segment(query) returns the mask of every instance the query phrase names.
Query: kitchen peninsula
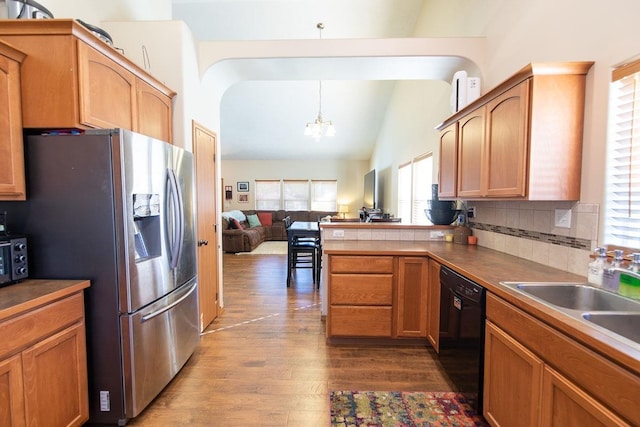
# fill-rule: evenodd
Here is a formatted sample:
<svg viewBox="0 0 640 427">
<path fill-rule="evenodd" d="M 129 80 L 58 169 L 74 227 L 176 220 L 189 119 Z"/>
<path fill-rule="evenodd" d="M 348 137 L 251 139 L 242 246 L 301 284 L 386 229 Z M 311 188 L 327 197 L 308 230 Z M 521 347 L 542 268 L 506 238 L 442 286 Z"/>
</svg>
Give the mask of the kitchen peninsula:
<svg viewBox="0 0 640 427">
<path fill-rule="evenodd" d="M 348 337 L 351 343 L 359 339 L 364 343 L 373 338 L 399 344 L 419 340 L 437 347 L 440 266 L 446 266 L 484 287 L 487 293 L 485 337 L 484 416 L 498 425 L 511 425 L 516 418 L 521 425 L 553 425 L 552 418 L 565 416 L 571 421 L 564 425 L 578 425 L 587 418 L 609 425 L 640 425 L 640 344 L 575 319 L 533 298 L 525 296 L 500 282 L 586 282 L 586 278 L 487 248 L 447 243 L 438 235 L 442 230 L 429 227 L 375 224 L 322 224 L 323 246 L 323 299 L 328 301 L 326 315 L 328 343 Z M 419 304 L 424 315 L 418 319 L 404 318 L 402 312 L 407 303 Z M 345 274 L 356 280 L 341 280 Z M 341 300 L 352 295 L 353 301 Z M 351 288 L 345 291 L 344 284 L 350 284 Z"/>
</svg>

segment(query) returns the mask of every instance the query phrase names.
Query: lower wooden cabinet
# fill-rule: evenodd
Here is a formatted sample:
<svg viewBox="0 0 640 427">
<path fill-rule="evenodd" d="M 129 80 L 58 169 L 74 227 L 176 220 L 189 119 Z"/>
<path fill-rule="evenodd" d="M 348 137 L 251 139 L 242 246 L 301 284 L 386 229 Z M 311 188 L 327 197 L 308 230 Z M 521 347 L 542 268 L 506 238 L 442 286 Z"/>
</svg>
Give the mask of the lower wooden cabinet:
<svg viewBox="0 0 640 427">
<path fill-rule="evenodd" d="M 492 426 L 555 426 L 559 427 L 608 426 L 621 426 L 640 425 L 640 414 L 637 410 L 637 398 L 640 388 L 640 378 L 524 312 L 493 295 L 487 294 L 487 317 L 485 342 L 484 400 L 483 415 Z"/>
<path fill-rule="evenodd" d="M 83 294 L 79 292 L 47 305 L 6 320 L 0 323 L 0 334 L 5 342 L 0 345 L 0 426 L 79 426 L 88 420 L 88 398 L 86 353 Z"/>
<path fill-rule="evenodd" d="M 429 271 L 427 297 L 427 338 L 433 348 L 437 352 L 439 352 L 440 318 L 440 300 L 441 296 L 440 275 L 440 263 L 432 259 L 429 259 Z"/>
<path fill-rule="evenodd" d="M 545 426 L 562 427 L 608 426 L 625 426 L 629 425 L 566 378 L 546 365 L 543 373 L 542 396 L 542 414 L 541 425 Z"/>
<path fill-rule="evenodd" d="M 429 270 L 429 258 L 416 256 L 402 257 L 397 256 L 339 255 L 330 255 L 328 265 L 329 272 L 328 293 L 327 337 L 412 338 L 425 339 L 427 335 L 427 313 Z"/>
<path fill-rule="evenodd" d="M 487 321 L 485 340 L 484 403 L 484 416 L 493 426 L 538 426 L 540 409 L 540 391 L 543 367 L 543 362 L 515 340 L 491 323 Z"/>
<path fill-rule="evenodd" d="M 329 256 L 329 274 L 327 330 L 327 337 L 392 337 L 392 327 L 394 267 L 394 257 L 388 256 L 345 256 Z"/>
<path fill-rule="evenodd" d="M 427 258 L 423 257 L 399 257 L 397 269 L 397 306 L 396 337 L 419 338 L 427 338 L 427 310 L 429 274 L 429 262 Z"/>
</svg>

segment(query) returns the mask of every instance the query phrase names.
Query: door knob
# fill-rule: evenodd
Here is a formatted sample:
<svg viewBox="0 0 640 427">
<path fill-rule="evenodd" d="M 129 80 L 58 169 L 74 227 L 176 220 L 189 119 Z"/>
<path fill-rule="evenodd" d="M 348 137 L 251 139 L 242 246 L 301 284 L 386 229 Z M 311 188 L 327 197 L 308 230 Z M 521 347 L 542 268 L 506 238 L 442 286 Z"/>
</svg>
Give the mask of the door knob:
<svg viewBox="0 0 640 427">
<path fill-rule="evenodd" d="M 198 246 L 201 246 L 205 245 L 204 246 L 208 245 L 208 240 L 200 240 L 197 242 Z"/>
</svg>

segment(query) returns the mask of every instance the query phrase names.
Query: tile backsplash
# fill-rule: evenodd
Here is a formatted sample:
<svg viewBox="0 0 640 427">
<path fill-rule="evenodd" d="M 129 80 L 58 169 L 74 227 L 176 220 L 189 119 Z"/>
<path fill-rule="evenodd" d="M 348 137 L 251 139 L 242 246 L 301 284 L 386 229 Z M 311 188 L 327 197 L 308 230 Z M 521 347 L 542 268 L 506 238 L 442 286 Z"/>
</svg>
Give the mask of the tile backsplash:
<svg viewBox="0 0 640 427">
<path fill-rule="evenodd" d="M 598 233 L 599 205 L 595 204 L 588 204 L 572 202 L 468 202 L 468 206 L 476 206 L 476 217 L 470 220 L 474 235 L 478 236 L 478 245 L 511 254 L 566 271 L 581 275 L 586 275 L 589 256 L 596 244 Z M 571 210 L 571 228 L 555 227 L 555 209 Z"/>
<path fill-rule="evenodd" d="M 476 217 L 470 220 L 470 225 L 478 239 L 478 245 L 513 255 L 579 275 L 586 276 L 591 253 L 597 244 L 599 217 L 599 205 L 573 202 L 496 202 L 482 201 L 480 202 L 467 202 L 468 206 L 476 206 Z M 380 228 L 382 229 L 360 228 L 350 229 L 346 227 L 339 235 L 334 235 L 332 230 L 323 231 L 322 238 L 328 240 L 390 240 L 413 241 L 443 240 L 444 230 Z M 555 209 L 571 210 L 571 228 L 555 227 Z"/>
</svg>

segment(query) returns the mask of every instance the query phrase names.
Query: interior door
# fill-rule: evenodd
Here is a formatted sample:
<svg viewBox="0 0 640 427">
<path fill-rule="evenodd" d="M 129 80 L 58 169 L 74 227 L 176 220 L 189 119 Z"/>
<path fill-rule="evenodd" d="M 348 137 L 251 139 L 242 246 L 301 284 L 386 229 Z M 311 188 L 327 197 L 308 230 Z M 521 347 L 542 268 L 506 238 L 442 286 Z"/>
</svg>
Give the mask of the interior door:
<svg viewBox="0 0 640 427">
<path fill-rule="evenodd" d="M 218 291 L 219 287 L 218 280 L 219 275 L 216 214 L 218 198 L 216 194 L 216 164 L 215 159 L 217 148 L 217 138 L 215 134 L 197 123 L 193 121 L 193 139 L 196 174 L 197 208 L 197 234 L 198 248 L 197 252 L 198 264 L 199 289 L 200 328 L 202 332 L 217 316 L 219 304 L 218 297 Z"/>
</svg>

